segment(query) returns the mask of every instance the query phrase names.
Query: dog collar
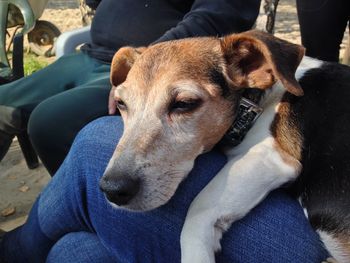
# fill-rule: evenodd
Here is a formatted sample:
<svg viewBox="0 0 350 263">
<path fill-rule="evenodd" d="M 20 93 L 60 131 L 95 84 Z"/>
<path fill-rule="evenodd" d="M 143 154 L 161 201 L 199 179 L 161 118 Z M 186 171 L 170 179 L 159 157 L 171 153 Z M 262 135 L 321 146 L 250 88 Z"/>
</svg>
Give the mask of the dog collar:
<svg viewBox="0 0 350 263">
<path fill-rule="evenodd" d="M 245 136 L 254 123 L 259 117 L 264 110 L 252 101 L 246 98 L 242 97 L 239 104 L 238 109 L 238 113 L 233 123 L 230 127 L 226 133 L 223 138 L 226 144 L 228 142 L 231 146 L 236 146 L 242 142 Z"/>
</svg>

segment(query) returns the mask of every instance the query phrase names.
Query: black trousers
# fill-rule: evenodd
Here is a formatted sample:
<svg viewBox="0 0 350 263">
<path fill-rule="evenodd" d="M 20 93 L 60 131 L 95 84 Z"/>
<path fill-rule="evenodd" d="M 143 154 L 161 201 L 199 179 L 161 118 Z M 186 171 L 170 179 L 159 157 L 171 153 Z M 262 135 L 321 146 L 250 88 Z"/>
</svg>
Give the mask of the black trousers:
<svg viewBox="0 0 350 263">
<path fill-rule="evenodd" d="M 306 48 L 306 55 L 327 61 L 339 61 L 339 51 L 346 27 L 350 19 L 350 0 L 296 0 L 301 33 L 302 43 Z"/>
<path fill-rule="evenodd" d="M 69 150 L 76 135 L 86 124 L 97 118 L 108 114 L 108 99 L 110 88 L 109 74 L 111 66 L 98 61 L 82 53 L 78 53 L 63 57 L 47 67 L 25 78 L 0 86 L 0 137 L 10 137 L 28 129 L 29 136 L 37 153 L 50 174 L 54 174 L 61 164 Z"/>
</svg>

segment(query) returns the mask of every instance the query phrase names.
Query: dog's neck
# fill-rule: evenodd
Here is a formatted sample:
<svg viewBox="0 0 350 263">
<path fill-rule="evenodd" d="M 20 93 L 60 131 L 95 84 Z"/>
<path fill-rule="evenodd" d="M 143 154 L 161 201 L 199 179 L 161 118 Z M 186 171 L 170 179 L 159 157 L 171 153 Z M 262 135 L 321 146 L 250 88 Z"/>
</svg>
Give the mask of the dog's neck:
<svg viewBox="0 0 350 263">
<path fill-rule="evenodd" d="M 259 89 L 245 89 L 242 94 L 239 105 L 237 109 L 238 112 L 234 119 L 232 124 L 220 142 L 226 145 L 230 145 L 232 147 L 236 146 L 242 142 L 245 136 L 253 125 L 264 109 L 258 106 L 264 94 L 264 91 Z"/>
<path fill-rule="evenodd" d="M 265 93 L 265 91 L 261 89 L 245 88 L 242 93 L 242 97 L 254 103 L 255 104 L 259 105 L 261 100 Z"/>
</svg>

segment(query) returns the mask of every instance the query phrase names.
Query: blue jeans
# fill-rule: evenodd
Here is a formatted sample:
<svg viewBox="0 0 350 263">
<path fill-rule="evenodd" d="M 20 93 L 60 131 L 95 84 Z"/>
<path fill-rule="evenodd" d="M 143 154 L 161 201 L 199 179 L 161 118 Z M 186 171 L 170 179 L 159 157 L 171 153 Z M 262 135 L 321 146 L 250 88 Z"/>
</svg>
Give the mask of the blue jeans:
<svg viewBox="0 0 350 263">
<path fill-rule="evenodd" d="M 22 226 L 7 234 L 0 246 L 0 257 L 7 262 L 57 262 L 61 263 L 80 262 L 121 262 L 163 263 L 180 262 L 180 234 L 187 210 L 192 200 L 226 162 L 225 156 L 215 151 L 202 155 L 197 159 L 194 169 L 180 186 L 175 195 L 166 205 L 149 212 L 130 212 L 112 208 L 105 199 L 98 186 L 98 182 L 117 143 L 122 134 L 122 122 L 120 117 L 104 117 L 87 125 L 78 135 L 70 152 L 60 169 L 38 198 L 32 209 L 27 222 Z M 328 256 L 319 238 L 305 218 L 302 209 L 298 203 L 281 190 L 277 190 L 269 195 L 266 199 L 243 219 L 235 223 L 224 236 L 222 241 L 223 251 L 217 255 L 217 262 L 320 262 Z"/>
</svg>

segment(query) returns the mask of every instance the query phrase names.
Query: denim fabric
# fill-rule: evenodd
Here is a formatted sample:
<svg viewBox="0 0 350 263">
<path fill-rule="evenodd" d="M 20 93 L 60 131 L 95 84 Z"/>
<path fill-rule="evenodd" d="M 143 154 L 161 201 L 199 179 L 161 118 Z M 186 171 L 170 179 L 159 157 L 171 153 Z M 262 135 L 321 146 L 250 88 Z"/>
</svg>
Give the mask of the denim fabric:
<svg viewBox="0 0 350 263">
<path fill-rule="evenodd" d="M 166 205 L 149 212 L 131 212 L 111 208 L 98 188 L 98 182 L 122 132 L 122 123 L 119 117 L 105 117 L 91 123 L 82 130 L 76 139 L 68 156 L 55 176 L 37 200 L 25 225 L 6 235 L 0 247 L 0 256 L 10 262 L 44 262 L 49 254 L 49 262 L 76 262 L 79 252 L 83 258 L 87 254 L 92 257 L 88 262 L 134 262 L 150 263 L 161 262 L 167 263 L 180 262 L 180 245 L 179 238 L 187 210 L 192 200 L 226 162 L 226 157 L 215 151 L 200 156 L 196 161 L 194 169 L 180 186 L 175 195 Z M 217 262 L 320 262 L 328 256 L 317 235 L 312 229 L 297 201 L 293 199 L 280 189 L 272 193 L 243 219 L 235 223 L 224 236 L 222 241 L 223 251 L 217 256 Z M 81 242 L 69 233 L 88 232 L 95 235 L 80 238 Z M 62 253 L 59 260 L 52 256 Z M 90 251 L 94 249 L 99 252 L 95 254 Z"/>
<path fill-rule="evenodd" d="M 97 235 L 93 233 L 83 232 L 72 232 L 67 234 L 57 241 L 51 249 L 47 258 L 46 263 L 65 262 L 84 263 L 97 262 L 106 263 L 111 262 L 111 257 L 104 246 L 101 243 Z"/>
</svg>

